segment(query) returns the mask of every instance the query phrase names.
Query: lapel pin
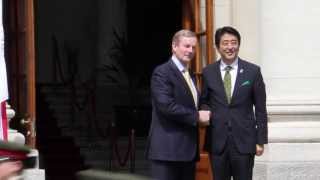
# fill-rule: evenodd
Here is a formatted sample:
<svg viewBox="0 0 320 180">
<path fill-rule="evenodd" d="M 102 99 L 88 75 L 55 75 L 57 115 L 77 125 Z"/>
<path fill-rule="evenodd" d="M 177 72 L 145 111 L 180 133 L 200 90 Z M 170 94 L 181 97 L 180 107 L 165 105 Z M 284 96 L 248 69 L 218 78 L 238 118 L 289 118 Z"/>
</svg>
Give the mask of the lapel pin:
<svg viewBox="0 0 320 180">
<path fill-rule="evenodd" d="M 243 73 L 244 70 L 242 69 L 240 69 L 240 73 Z"/>
</svg>

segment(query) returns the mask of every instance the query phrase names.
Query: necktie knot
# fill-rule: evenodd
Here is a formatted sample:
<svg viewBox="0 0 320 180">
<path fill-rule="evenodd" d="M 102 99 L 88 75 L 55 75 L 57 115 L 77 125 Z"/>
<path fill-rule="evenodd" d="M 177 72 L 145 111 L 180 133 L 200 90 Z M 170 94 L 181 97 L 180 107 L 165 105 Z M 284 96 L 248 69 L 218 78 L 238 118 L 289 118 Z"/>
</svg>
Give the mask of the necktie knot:
<svg viewBox="0 0 320 180">
<path fill-rule="evenodd" d="M 229 65 L 225 67 L 224 70 L 228 72 L 233 69 L 232 66 Z"/>
</svg>

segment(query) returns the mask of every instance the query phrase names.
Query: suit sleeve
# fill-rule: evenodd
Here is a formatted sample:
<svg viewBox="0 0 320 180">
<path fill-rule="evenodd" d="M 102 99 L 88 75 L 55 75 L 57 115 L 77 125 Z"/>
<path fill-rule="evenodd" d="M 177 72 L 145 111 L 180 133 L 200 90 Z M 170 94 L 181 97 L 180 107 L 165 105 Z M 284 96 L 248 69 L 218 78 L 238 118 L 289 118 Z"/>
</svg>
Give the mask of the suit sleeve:
<svg viewBox="0 0 320 180">
<path fill-rule="evenodd" d="M 199 101 L 200 109 L 203 110 L 210 110 L 209 99 L 208 83 L 206 77 L 204 73 L 203 73 L 202 77 L 203 81 L 203 85 L 200 98 Z"/>
<path fill-rule="evenodd" d="M 253 93 L 255 108 L 255 113 L 257 124 L 257 144 L 267 144 L 268 142 L 268 131 L 266 103 L 266 93 L 265 86 L 262 75 L 260 70 L 259 68 L 254 84 L 254 95 Z"/>
<path fill-rule="evenodd" d="M 195 108 L 191 108 L 182 104 L 177 103 L 174 94 L 174 88 L 177 88 L 177 86 L 173 84 L 175 82 L 170 81 L 167 73 L 163 69 L 157 68 L 154 72 L 151 79 L 151 93 L 153 105 L 160 114 L 166 117 L 166 119 L 192 126 L 197 126 L 198 112 Z"/>
</svg>

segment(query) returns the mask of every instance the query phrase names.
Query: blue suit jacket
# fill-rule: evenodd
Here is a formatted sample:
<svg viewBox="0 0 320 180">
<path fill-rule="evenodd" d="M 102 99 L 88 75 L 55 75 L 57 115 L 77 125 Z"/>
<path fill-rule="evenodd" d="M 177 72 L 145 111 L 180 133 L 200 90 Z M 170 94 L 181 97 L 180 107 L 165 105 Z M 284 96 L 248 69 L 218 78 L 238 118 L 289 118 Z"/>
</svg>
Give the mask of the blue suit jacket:
<svg viewBox="0 0 320 180">
<path fill-rule="evenodd" d="M 193 161 L 197 159 L 198 155 L 198 129 L 197 127 L 198 111 L 195 106 L 191 91 L 189 89 L 188 85 L 183 76 L 171 59 L 169 61 L 157 67 L 153 72 L 151 80 L 152 112 L 152 121 L 149 134 L 147 148 L 148 158 L 153 160 L 174 161 Z"/>
<path fill-rule="evenodd" d="M 228 136 L 228 122 L 231 123 L 233 137 L 238 150 L 242 153 L 255 153 L 256 149 L 256 144 L 267 144 L 267 121 L 265 85 L 259 67 L 239 58 L 237 77 L 230 105 L 228 103 L 224 88 L 220 70 L 220 61 L 207 66 L 203 71 L 203 87 L 200 102 L 202 109 L 209 109 L 212 113 L 212 117 L 210 121 L 210 126 L 207 127 L 205 143 L 205 149 L 212 153 L 218 153 L 222 152 Z"/>
</svg>

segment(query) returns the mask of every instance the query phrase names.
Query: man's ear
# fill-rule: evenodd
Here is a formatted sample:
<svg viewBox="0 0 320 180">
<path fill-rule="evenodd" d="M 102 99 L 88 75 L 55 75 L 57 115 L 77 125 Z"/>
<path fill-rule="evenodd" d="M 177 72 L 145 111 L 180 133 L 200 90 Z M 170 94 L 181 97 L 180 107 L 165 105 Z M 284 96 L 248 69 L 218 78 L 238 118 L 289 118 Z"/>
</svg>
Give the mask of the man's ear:
<svg viewBox="0 0 320 180">
<path fill-rule="evenodd" d="M 176 47 L 176 43 L 173 42 L 172 45 L 172 51 L 174 51 L 175 53 Z"/>
</svg>

